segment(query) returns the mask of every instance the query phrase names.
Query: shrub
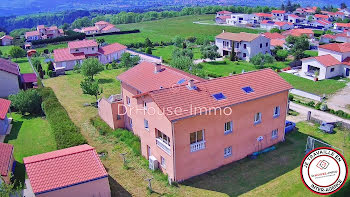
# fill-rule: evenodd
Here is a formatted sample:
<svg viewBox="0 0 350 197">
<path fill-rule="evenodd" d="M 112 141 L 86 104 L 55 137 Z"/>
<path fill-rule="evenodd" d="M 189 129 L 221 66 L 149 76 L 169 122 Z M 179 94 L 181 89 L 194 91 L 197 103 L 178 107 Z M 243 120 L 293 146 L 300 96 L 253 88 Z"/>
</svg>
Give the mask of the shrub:
<svg viewBox="0 0 350 197">
<path fill-rule="evenodd" d="M 12 101 L 11 106 L 23 114 L 27 113 L 34 114 L 39 114 L 42 112 L 41 107 L 41 105 L 42 101 L 40 96 L 37 91 L 38 90 L 33 89 L 25 91 L 21 90 L 18 94 L 14 95 L 10 95 L 9 98 Z"/>
<path fill-rule="evenodd" d="M 322 103 L 320 102 L 319 102 L 315 105 L 315 109 L 320 110 L 320 107 Z"/>
<path fill-rule="evenodd" d="M 311 107 L 314 107 L 315 105 L 314 101 L 311 101 L 306 104 L 307 105 Z"/>
<path fill-rule="evenodd" d="M 293 101 L 294 100 L 294 96 L 291 94 L 289 94 L 288 97 L 290 101 Z"/>
<path fill-rule="evenodd" d="M 48 121 L 54 134 L 58 149 L 62 149 L 83 144 L 87 143 L 87 142 L 80 132 L 79 128 L 73 123 L 63 106 L 61 105 L 52 89 L 50 88 L 39 88 L 39 93 L 42 98 L 42 107 Z"/>
<path fill-rule="evenodd" d="M 52 70 L 48 70 L 48 73 L 47 73 L 49 77 L 53 77 L 53 71 Z"/>
<path fill-rule="evenodd" d="M 77 40 L 77 39 L 81 40 L 85 39 L 86 35 L 83 33 L 74 33 L 71 35 L 58 37 L 51 39 L 38 40 L 32 41 L 32 43 L 33 45 L 37 45 L 53 43 L 59 42 L 70 41 Z"/>
<path fill-rule="evenodd" d="M 323 103 L 322 103 L 320 107 L 320 110 L 325 111 L 329 110 L 328 109 L 328 108 L 327 104 Z"/>
</svg>

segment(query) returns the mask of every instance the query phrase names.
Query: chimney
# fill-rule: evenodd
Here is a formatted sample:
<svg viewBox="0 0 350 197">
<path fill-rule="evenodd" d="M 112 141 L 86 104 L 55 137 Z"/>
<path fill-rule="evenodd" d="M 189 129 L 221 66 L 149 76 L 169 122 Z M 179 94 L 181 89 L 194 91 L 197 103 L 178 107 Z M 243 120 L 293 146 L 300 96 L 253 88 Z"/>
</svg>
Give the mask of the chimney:
<svg viewBox="0 0 350 197">
<path fill-rule="evenodd" d="M 225 30 L 223 30 L 222 33 L 225 33 Z"/>
<path fill-rule="evenodd" d="M 161 64 L 159 63 L 155 63 L 155 66 L 154 73 L 156 73 L 160 72 L 161 68 Z"/>
<path fill-rule="evenodd" d="M 188 88 L 191 89 L 195 89 L 194 80 L 192 79 L 191 78 L 188 82 Z"/>
</svg>

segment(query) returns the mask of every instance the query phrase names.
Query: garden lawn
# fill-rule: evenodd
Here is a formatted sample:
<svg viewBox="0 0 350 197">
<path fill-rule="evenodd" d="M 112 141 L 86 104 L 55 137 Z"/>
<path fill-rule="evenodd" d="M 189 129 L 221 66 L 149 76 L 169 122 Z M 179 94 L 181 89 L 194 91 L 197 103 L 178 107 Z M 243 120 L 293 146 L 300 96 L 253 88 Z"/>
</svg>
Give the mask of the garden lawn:
<svg viewBox="0 0 350 197">
<path fill-rule="evenodd" d="M 299 89 L 308 92 L 318 95 L 323 96 L 323 94 L 330 95 L 345 87 L 349 80 L 344 78 L 343 81 L 338 81 L 340 80 L 336 78 L 334 79 L 327 79 L 318 81 L 314 81 L 297 76 L 293 75 L 294 74 L 284 73 L 283 72 L 279 75 L 292 85 L 295 89 Z"/>
<path fill-rule="evenodd" d="M 24 58 L 13 59 L 13 61 L 19 65 L 20 69 L 20 71 L 22 74 L 27 73 L 32 73 L 34 72 L 29 62 L 28 61 L 27 57 L 22 57 Z"/>
<path fill-rule="evenodd" d="M 7 54 L 8 56 L 10 49 L 14 46 L 0 46 L 0 50 L 4 56 L 4 54 Z"/>
<path fill-rule="evenodd" d="M 15 178 L 23 183 L 25 176 L 25 170 L 23 162 L 23 158 L 26 157 L 56 150 L 56 143 L 49 124 L 46 120 L 41 117 L 27 116 L 23 116 L 18 113 L 12 113 L 13 121 L 12 123 L 13 125 L 10 135 L 6 136 L 5 143 L 8 143 L 14 145 L 14 157 L 17 162 L 14 175 L 15 175 Z"/>
<path fill-rule="evenodd" d="M 318 51 L 307 50 L 303 53 L 305 54 L 312 57 L 318 56 Z"/>
<path fill-rule="evenodd" d="M 152 55 L 160 57 L 162 57 L 165 63 L 170 63 L 170 62 L 172 58 L 172 53 L 173 51 L 176 47 L 172 45 L 168 46 L 164 46 L 154 47 L 152 50 Z M 200 59 L 201 57 L 200 49 L 198 48 L 194 48 L 192 49 L 193 53 L 193 59 Z"/>
</svg>

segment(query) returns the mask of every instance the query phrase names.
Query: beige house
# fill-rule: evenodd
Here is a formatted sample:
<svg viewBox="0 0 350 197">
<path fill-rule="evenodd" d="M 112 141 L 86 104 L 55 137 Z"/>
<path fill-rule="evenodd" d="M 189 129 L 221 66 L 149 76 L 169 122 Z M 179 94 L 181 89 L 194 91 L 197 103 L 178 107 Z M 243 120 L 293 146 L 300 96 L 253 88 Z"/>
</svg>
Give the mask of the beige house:
<svg viewBox="0 0 350 197">
<path fill-rule="evenodd" d="M 58 29 L 57 26 L 46 27 L 43 25 L 38 25 L 35 31 L 26 32 L 25 35 L 26 40 L 29 41 L 39 40 L 46 39 L 50 39 L 62 36 L 64 36 L 64 32 L 63 29 Z"/>
<path fill-rule="evenodd" d="M 258 34 L 254 34 L 242 32 L 238 33 L 224 32 L 216 36 L 216 41 L 215 43 L 218 48 L 218 52 L 223 56 L 226 56 L 231 54 L 233 47 L 238 58 L 243 60 L 250 61 L 251 58 L 260 53 L 265 54 L 270 54 L 270 39 L 262 35 Z"/>
<path fill-rule="evenodd" d="M 6 46 L 13 45 L 13 37 L 6 35 L 4 35 L 4 36 L 0 38 L 0 43 L 2 46 Z"/>
<path fill-rule="evenodd" d="M 85 27 L 80 30 L 78 29 L 74 30 L 83 33 L 85 33 L 87 35 L 104 34 L 107 33 L 118 32 L 121 30 L 117 28 L 114 25 L 109 23 L 105 21 L 100 21 L 95 23 L 95 26 L 89 27 Z"/>
</svg>

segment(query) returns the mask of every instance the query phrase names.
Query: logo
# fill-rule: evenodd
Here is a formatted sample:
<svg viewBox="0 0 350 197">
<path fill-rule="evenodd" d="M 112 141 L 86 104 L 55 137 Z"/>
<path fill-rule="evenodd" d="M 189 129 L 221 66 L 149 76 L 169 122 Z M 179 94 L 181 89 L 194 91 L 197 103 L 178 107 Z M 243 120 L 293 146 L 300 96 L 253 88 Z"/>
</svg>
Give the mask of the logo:
<svg viewBox="0 0 350 197">
<path fill-rule="evenodd" d="M 321 147 L 313 150 L 308 153 L 304 158 L 301 164 L 300 170 L 301 178 L 305 186 L 311 191 L 317 194 L 324 195 L 328 195 L 337 192 L 344 184 L 347 178 L 348 172 L 346 160 L 344 158 L 340 153 L 332 148 L 325 147 Z"/>
</svg>

